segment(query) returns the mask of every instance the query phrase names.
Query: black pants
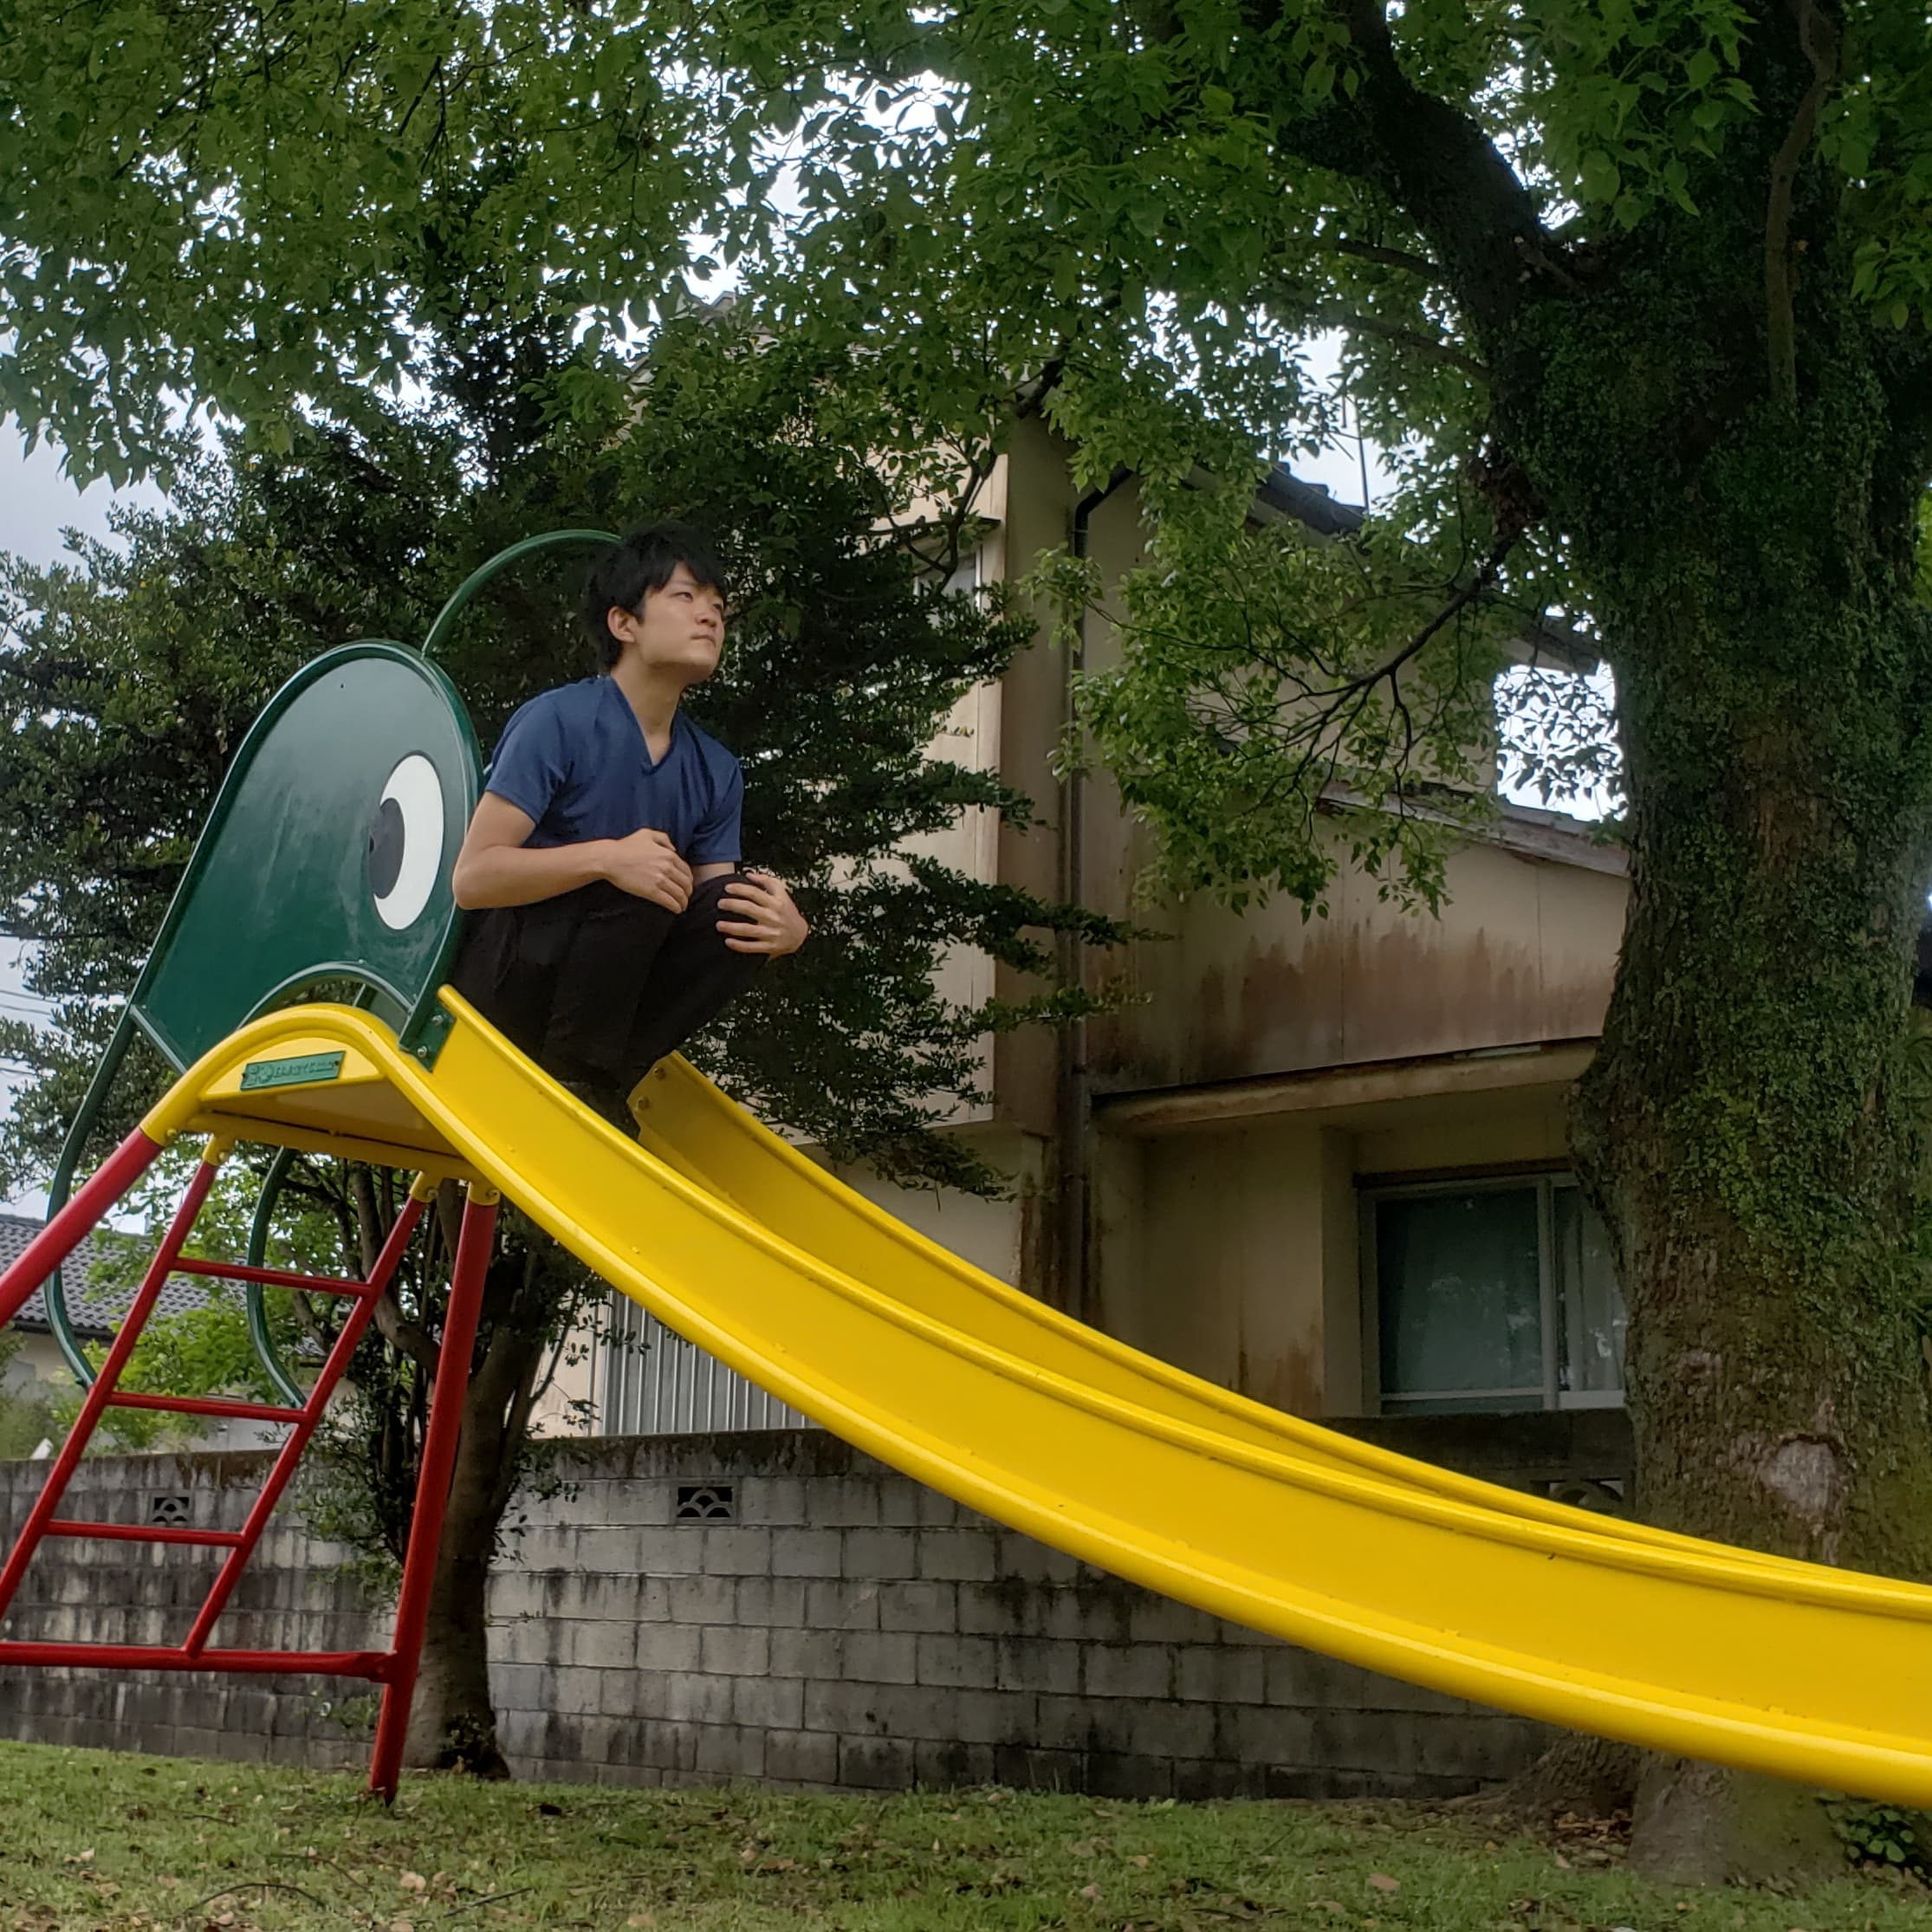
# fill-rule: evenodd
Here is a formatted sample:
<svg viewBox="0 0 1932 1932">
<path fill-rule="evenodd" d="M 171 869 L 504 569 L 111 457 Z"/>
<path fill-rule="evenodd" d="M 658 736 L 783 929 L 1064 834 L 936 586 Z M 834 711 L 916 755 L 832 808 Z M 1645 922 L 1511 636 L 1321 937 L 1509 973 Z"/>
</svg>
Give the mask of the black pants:
<svg viewBox="0 0 1932 1932">
<path fill-rule="evenodd" d="M 699 885 L 682 914 L 600 882 L 529 906 L 491 909 L 472 917 L 458 956 L 451 982 L 505 1036 L 560 1080 L 594 1083 L 626 1093 L 658 1061 L 713 1019 L 755 976 L 764 956 L 733 951 L 716 929 L 728 874 Z"/>
</svg>

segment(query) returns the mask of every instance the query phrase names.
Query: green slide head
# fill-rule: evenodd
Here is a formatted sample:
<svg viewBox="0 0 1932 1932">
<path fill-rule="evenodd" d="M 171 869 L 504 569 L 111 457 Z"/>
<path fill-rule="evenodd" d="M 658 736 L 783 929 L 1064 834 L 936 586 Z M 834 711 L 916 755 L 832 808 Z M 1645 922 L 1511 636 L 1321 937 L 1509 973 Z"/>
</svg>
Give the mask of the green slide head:
<svg viewBox="0 0 1932 1932">
<path fill-rule="evenodd" d="M 304 667 L 274 697 L 249 732 L 233 762 L 130 1002 L 133 1020 L 178 1070 L 252 1016 L 323 986 L 344 985 L 427 1055 L 437 1043 L 436 994 L 446 974 L 461 923 L 449 885 L 454 859 L 480 792 L 481 766 L 474 730 L 463 701 L 444 671 L 424 654 L 392 642 L 357 642 L 327 652 Z"/>
</svg>

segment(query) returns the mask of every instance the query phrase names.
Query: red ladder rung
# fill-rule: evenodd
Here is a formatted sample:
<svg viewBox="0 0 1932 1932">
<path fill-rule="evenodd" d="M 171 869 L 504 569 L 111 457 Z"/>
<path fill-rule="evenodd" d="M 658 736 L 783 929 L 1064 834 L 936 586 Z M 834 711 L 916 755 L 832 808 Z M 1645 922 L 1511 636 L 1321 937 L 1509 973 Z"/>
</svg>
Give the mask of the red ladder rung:
<svg viewBox="0 0 1932 1932">
<path fill-rule="evenodd" d="M 207 1641 L 321 1416 L 326 1404 L 399 1266 L 429 1196 L 413 1188 L 366 1282 L 189 1260 L 181 1254 L 229 1147 L 211 1138 L 33 1507 L 0 1567 L 0 1617 L 5 1616 L 34 1553 L 45 1537 L 217 1547 L 228 1552 L 185 1643 L 171 1646 L 0 1640 L 0 1664 L 101 1665 L 138 1669 L 360 1676 L 385 1687 L 370 1771 L 370 1790 L 389 1800 L 395 1797 L 460 1429 L 467 1376 L 496 1220 L 496 1195 L 471 1183 L 451 1273 L 443 1347 L 458 1372 L 438 1378 L 422 1447 L 417 1500 L 389 1650 L 301 1652 L 213 1649 Z M 340 1294 L 355 1300 L 306 1404 L 295 1410 L 217 1398 L 172 1398 L 121 1392 L 115 1386 L 170 1274 L 176 1272 Z M 53 1515 L 88 1441 L 109 1404 L 268 1420 L 292 1427 L 241 1532 L 94 1522 Z M 135 1134 L 10 1268 L 0 1269 L 0 1327 L 11 1319 L 47 1272 L 60 1262 L 161 1149 Z"/>
<path fill-rule="evenodd" d="M 300 1418 L 290 1430 L 242 1529 L 240 1542 L 224 1564 L 190 1630 L 183 1649 L 191 1655 L 202 1653 L 258 1540 L 287 1485 L 354 1352 L 374 1314 L 377 1298 L 392 1280 L 427 1203 L 414 1192 L 395 1221 L 369 1278 L 369 1293 L 359 1298 L 346 1317 L 316 1379 Z"/>
<path fill-rule="evenodd" d="M 44 1534 L 73 1538 L 96 1538 L 111 1540 L 141 1541 L 234 1548 L 244 1540 L 240 1533 L 170 1527 L 100 1523 L 71 1520 L 53 1519 L 44 1525 Z"/>
<path fill-rule="evenodd" d="M 0 1663 L 45 1666 L 86 1666 L 170 1670 L 206 1670 L 252 1674 L 298 1674 L 356 1676 L 383 1682 L 394 1668 L 393 1655 L 383 1652 L 309 1652 L 210 1650 L 193 1655 L 176 1647 L 83 1643 L 0 1640 Z"/>
<path fill-rule="evenodd" d="M 107 1399 L 110 1406 L 200 1416 L 293 1424 L 307 1420 L 308 1410 L 246 1402 L 233 1398 L 177 1397 L 115 1390 Z"/>
<path fill-rule="evenodd" d="M 241 1264 L 183 1257 L 173 1261 L 172 1273 L 287 1287 L 362 1300 L 376 1291 L 367 1280 L 302 1274 L 299 1272 L 251 1267 Z"/>
</svg>

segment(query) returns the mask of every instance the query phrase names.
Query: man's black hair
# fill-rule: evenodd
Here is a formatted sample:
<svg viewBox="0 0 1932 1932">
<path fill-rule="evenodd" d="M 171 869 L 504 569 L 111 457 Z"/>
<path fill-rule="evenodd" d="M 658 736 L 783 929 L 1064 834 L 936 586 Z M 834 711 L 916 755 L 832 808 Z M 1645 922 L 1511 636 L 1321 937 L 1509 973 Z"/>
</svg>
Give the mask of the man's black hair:
<svg viewBox="0 0 1932 1932">
<path fill-rule="evenodd" d="M 665 521 L 638 525 L 600 554 L 591 568 L 580 606 L 580 616 L 592 642 L 600 669 L 607 671 L 615 666 L 622 646 L 611 632 L 606 616 L 613 606 L 637 613 L 649 593 L 664 587 L 682 563 L 700 585 L 725 593 L 726 580 L 723 564 L 709 540 L 685 524 Z"/>
</svg>

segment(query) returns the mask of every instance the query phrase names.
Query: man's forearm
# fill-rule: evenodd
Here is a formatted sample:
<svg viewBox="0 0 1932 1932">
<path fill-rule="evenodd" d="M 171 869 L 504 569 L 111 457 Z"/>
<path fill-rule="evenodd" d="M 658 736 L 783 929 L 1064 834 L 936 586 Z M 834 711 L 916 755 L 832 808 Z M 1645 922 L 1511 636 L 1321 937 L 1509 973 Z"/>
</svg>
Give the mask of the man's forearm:
<svg viewBox="0 0 1932 1932">
<path fill-rule="evenodd" d="M 457 905 L 467 911 L 536 904 L 604 878 L 612 841 L 593 840 L 548 847 L 496 845 L 459 854 L 451 884 Z"/>
</svg>

